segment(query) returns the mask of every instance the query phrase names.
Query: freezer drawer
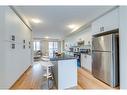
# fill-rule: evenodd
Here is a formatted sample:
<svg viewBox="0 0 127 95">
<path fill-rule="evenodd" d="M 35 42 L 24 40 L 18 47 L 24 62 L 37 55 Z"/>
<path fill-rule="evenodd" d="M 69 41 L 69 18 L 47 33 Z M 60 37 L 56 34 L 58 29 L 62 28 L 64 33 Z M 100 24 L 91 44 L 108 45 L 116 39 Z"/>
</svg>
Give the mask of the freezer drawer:
<svg viewBox="0 0 127 95">
<path fill-rule="evenodd" d="M 95 77 L 100 80 L 101 80 L 106 83 L 110 85 L 111 83 L 111 81 L 112 77 L 111 79 L 112 74 L 109 72 L 113 72 L 111 71 L 112 69 L 112 53 L 110 52 L 93 52 L 92 57 L 93 58 L 92 65 L 92 73 L 94 76 Z"/>
</svg>

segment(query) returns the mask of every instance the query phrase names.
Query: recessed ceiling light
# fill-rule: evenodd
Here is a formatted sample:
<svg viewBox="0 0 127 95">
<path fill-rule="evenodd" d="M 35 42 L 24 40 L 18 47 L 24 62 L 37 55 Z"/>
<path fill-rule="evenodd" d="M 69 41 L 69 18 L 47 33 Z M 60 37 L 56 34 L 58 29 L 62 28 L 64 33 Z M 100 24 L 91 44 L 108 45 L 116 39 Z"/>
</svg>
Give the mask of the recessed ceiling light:
<svg viewBox="0 0 127 95">
<path fill-rule="evenodd" d="M 47 36 L 44 38 L 48 39 L 50 37 Z"/>
<path fill-rule="evenodd" d="M 78 26 L 74 24 L 70 24 L 69 26 L 68 24 L 68 28 L 73 29 L 77 27 Z"/>
<path fill-rule="evenodd" d="M 71 33 L 77 30 L 80 26 L 80 25 L 75 24 L 71 24 L 67 26 L 68 28 L 72 29 Z"/>
<path fill-rule="evenodd" d="M 32 19 L 32 22 L 37 23 L 41 23 L 42 21 L 38 19 Z"/>
</svg>

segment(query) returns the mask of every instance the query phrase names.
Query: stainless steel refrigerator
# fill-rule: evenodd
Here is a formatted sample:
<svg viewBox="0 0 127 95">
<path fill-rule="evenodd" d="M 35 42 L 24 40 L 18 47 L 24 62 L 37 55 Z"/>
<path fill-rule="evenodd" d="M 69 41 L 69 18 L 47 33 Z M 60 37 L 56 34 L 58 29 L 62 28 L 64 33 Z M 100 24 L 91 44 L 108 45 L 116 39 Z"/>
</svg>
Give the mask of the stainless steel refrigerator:
<svg viewBox="0 0 127 95">
<path fill-rule="evenodd" d="M 94 77 L 106 83 L 112 87 L 114 87 L 118 85 L 119 83 L 119 46 L 118 33 L 114 33 L 112 34 L 104 35 L 93 37 L 92 42 L 92 73 Z"/>
</svg>

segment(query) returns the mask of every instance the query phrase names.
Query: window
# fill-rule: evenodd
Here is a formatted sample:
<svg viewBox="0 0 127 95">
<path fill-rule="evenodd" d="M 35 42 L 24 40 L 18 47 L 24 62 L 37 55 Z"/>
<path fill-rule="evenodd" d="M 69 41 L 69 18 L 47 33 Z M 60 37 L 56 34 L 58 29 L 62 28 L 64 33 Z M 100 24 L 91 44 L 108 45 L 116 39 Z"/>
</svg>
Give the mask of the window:
<svg viewBox="0 0 127 95">
<path fill-rule="evenodd" d="M 54 52 L 58 51 L 58 42 L 49 42 L 49 56 L 52 57 L 54 53 Z"/>
<path fill-rule="evenodd" d="M 41 46 L 40 45 L 40 41 L 35 41 L 33 42 L 34 50 L 35 51 L 36 51 L 40 50 Z"/>
</svg>

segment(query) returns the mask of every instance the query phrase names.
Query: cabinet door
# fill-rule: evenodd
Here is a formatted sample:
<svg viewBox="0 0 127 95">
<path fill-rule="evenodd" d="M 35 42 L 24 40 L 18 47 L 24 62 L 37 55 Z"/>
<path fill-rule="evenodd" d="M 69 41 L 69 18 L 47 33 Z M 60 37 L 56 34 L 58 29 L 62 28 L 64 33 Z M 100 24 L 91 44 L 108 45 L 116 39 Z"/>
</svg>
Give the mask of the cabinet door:
<svg viewBox="0 0 127 95">
<path fill-rule="evenodd" d="M 87 58 L 86 54 L 81 54 L 81 67 L 85 68 L 86 61 L 87 59 L 85 58 Z"/>
<path fill-rule="evenodd" d="M 100 27 L 102 24 L 100 19 L 96 20 L 96 21 L 92 23 L 92 35 L 95 35 L 100 33 Z"/>
<path fill-rule="evenodd" d="M 92 60 L 90 55 L 86 55 L 86 59 L 85 68 L 86 69 L 91 72 L 92 70 L 92 64 L 91 61 L 92 63 L 91 59 Z"/>
<path fill-rule="evenodd" d="M 98 19 L 92 23 L 92 35 L 93 35 L 105 32 L 115 29 L 117 29 L 118 28 L 119 18 L 118 19 L 119 13 L 118 9 L 119 8 L 115 9 L 112 11 L 106 14 Z"/>
<path fill-rule="evenodd" d="M 91 72 L 92 70 L 92 62 L 91 64 L 92 60 L 92 59 L 90 55 L 85 54 L 81 54 L 81 67 L 82 67 Z"/>
<path fill-rule="evenodd" d="M 81 63 L 81 67 L 83 67 L 83 54 L 81 54 L 81 59 L 80 57 Z"/>
<path fill-rule="evenodd" d="M 84 55 L 86 54 L 81 54 L 81 67 L 84 67 L 85 63 L 85 59 Z"/>
<path fill-rule="evenodd" d="M 118 19 L 119 21 L 118 14 L 118 8 L 108 13 L 104 16 L 102 18 L 103 25 L 104 29 L 105 30 L 101 32 L 104 32 L 109 31 L 115 29 L 119 28 L 118 27 Z"/>
</svg>

